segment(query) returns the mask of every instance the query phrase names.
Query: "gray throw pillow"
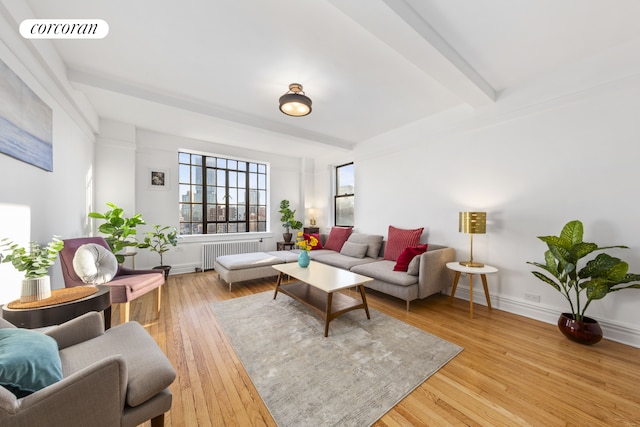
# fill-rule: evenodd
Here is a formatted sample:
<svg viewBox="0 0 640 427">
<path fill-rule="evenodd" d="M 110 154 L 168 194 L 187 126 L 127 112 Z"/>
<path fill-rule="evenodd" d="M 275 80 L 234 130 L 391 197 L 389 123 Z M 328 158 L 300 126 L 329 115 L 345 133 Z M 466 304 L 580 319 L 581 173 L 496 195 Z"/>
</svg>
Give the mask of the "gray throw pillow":
<svg viewBox="0 0 640 427">
<path fill-rule="evenodd" d="M 342 247 L 340 253 L 343 255 L 356 258 L 360 258 L 360 259 L 364 258 L 367 252 L 368 248 L 368 244 L 363 244 L 346 241 Z"/>
<path fill-rule="evenodd" d="M 83 282 L 90 284 L 102 284 L 111 281 L 118 271 L 118 264 L 115 256 L 112 252 L 101 245 L 92 243 L 82 245 L 77 249 L 73 259 L 73 266 L 76 273 Z"/>
<path fill-rule="evenodd" d="M 407 272 L 409 275 L 418 276 L 419 274 L 420 261 L 421 257 L 420 255 L 416 255 L 411 261 L 408 266 Z"/>
<path fill-rule="evenodd" d="M 375 235 L 356 233 L 352 233 L 349 237 L 347 241 L 354 243 L 363 244 L 367 244 L 368 248 L 366 256 L 373 258 L 378 258 L 382 244 L 383 240 L 383 235 Z"/>
</svg>

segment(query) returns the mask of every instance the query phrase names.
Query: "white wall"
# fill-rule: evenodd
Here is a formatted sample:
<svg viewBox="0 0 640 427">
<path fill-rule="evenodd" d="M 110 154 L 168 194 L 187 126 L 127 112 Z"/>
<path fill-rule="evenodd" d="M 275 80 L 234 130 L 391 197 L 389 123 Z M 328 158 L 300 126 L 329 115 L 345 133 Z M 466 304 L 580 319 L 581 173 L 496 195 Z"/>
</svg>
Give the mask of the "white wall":
<svg viewBox="0 0 640 427">
<path fill-rule="evenodd" d="M 178 227 L 178 150 L 183 149 L 243 159 L 266 162 L 270 164 L 270 206 L 269 231 L 265 233 L 249 233 L 241 235 L 219 235 L 193 236 L 181 238 L 178 245 L 164 255 L 164 264 L 172 266 L 171 274 L 191 272 L 201 265 L 201 243 L 207 241 L 252 239 L 263 238 L 262 250 L 271 251 L 276 249 L 276 242 L 282 240 L 283 229 L 279 221 L 279 204 L 282 199 L 288 199 L 294 209 L 298 210 L 297 218 L 302 220 L 304 216 L 304 194 L 302 190 L 306 181 L 307 173 L 303 171 L 304 163 L 303 159 L 283 156 L 241 148 L 219 143 L 174 136 L 143 129 L 137 129 L 135 141 L 135 199 L 136 213 L 141 213 L 148 225 L 139 227 L 138 233 L 139 239 L 144 238 L 144 232 L 151 230 L 154 224 L 166 225 Z M 150 268 L 159 264 L 158 255 L 145 250 L 138 250 L 135 260 L 136 268 Z M 162 170 L 168 173 L 168 184 L 165 189 L 150 188 L 148 177 L 150 170 Z M 117 167 L 112 164 L 103 173 L 110 174 L 116 172 Z M 127 216 L 132 216 L 134 212 L 127 212 Z M 256 132 L 256 138 L 261 137 Z"/>
<path fill-rule="evenodd" d="M 425 226 L 423 240 L 455 247 L 457 259 L 469 259 L 469 236 L 458 232 L 458 211 L 487 210 L 487 234 L 474 238 L 474 259 L 499 267 L 500 273 L 489 277 L 489 289 L 494 307 L 553 323 L 567 306 L 564 297 L 529 273 L 535 269 L 525 261 L 544 261 L 543 254 L 546 247 L 536 236 L 558 234 L 566 222 L 577 218 L 585 224 L 585 239 L 603 246 L 625 244 L 631 249 L 607 251 L 629 262 L 631 272 L 640 273 L 640 235 L 637 217 L 639 208 L 637 162 L 640 157 L 640 76 L 633 76 L 573 93 L 544 99 L 539 90 L 541 83 L 503 94 L 495 106 L 476 111 L 460 108 L 433 120 L 425 120 L 359 145 L 353 156 L 340 159 L 320 159 L 316 165 L 316 177 L 326 182 L 326 171 L 332 165 L 354 159 L 356 170 L 356 228 L 363 232 L 386 234 L 388 225 L 407 228 Z M 628 289 L 592 303 L 587 314 L 599 320 L 608 338 L 640 347 L 640 292 Z M 474 287 L 474 302 L 485 303 L 481 287 Z M 540 304 L 525 300 L 525 293 L 540 296 Z M 468 291 L 459 287 L 456 296 L 468 299 Z M 329 188 L 323 198 L 330 200 Z"/>
<path fill-rule="evenodd" d="M 48 45 L 40 45 L 37 51 L 27 49 L 17 33 L 17 28 L 11 16 L 0 13 L 0 57 L 53 111 L 53 172 L 49 172 L 2 154 L 0 158 L 0 238 L 6 237 L 25 245 L 32 240 L 46 245 L 55 234 L 64 238 L 82 236 L 89 234 L 87 214 L 91 208 L 93 193 L 93 172 L 94 140 L 92 115 L 96 113 L 84 107 L 80 113 L 74 98 L 77 94 L 67 91 L 68 82 L 55 72 L 55 64 L 44 70 L 36 55 L 55 55 L 55 51 L 47 50 Z M 18 273 L 8 264 L 1 264 L 0 269 L 0 304 L 19 298 L 22 273 Z M 58 261 L 50 270 L 52 288 L 60 288 L 64 285 Z"/>
</svg>

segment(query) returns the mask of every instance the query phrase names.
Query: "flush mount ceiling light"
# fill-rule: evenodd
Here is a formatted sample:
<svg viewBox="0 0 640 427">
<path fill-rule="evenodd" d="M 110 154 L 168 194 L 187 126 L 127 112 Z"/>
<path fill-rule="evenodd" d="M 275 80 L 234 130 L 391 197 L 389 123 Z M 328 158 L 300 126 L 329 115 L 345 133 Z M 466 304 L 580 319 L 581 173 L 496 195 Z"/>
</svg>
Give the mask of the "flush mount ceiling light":
<svg viewBox="0 0 640 427">
<path fill-rule="evenodd" d="M 279 98 L 280 110 L 285 114 L 297 117 L 308 115 L 311 111 L 312 100 L 304 94 L 302 85 L 297 83 L 293 83 L 289 85 L 289 91 Z"/>
</svg>

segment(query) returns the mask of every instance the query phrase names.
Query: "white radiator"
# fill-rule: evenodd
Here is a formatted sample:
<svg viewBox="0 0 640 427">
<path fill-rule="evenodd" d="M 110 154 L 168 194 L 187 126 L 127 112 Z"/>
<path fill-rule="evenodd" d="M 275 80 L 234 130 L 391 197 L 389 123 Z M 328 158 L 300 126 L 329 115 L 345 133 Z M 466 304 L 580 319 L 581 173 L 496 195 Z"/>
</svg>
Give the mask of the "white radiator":
<svg viewBox="0 0 640 427">
<path fill-rule="evenodd" d="M 244 253 L 257 252 L 260 250 L 260 240 L 246 240 L 242 241 L 233 241 L 209 243 L 204 243 L 202 247 L 202 271 L 213 269 L 215 266 L 215 259 L 220 256 Z"/>
</svg>

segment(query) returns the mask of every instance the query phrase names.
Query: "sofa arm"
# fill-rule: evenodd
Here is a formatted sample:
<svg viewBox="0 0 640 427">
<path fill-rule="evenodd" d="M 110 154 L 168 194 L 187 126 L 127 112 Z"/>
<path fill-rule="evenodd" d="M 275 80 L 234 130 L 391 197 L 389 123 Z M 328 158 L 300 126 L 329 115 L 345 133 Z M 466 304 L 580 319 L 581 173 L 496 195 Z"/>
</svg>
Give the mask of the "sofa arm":
<svg viewBox="0 0 640 427">
<path fill-rule="evenodd" d="M 43 333 L 50 336 L 56 340 L 60 350 L 94 338 L 104 334 L 104 323 L 100 314 L 96 312 L 89 312 L 53 328 L 47 330 Z"/>
<path fill-rule="evenodd" d="M 439 292 L 451 286 L 453 278 L 452 272 L 446 268 L 446 263 L 454 261 L 455 257 L 455 250 L 452 248 L 443 248 L 425 252 L 421 255 L 419 271 L 418 286 L 418 298 L 425 298 L 431 295 Z"/>
<path fill-rule="evenodd" d="M 121 425 L 122 412 L 124 405 L 127 381 L 127 369 L 123 356 L 111 356 L 89 366 L 50 386 L 23 398 L 18 399 L 10 392 L 0 386 L 0 423 L 3 427 L 26 426 L 49 426 L 60 425 L 75 426 L 86 425 L 107 427 Z"/>
</svg>

